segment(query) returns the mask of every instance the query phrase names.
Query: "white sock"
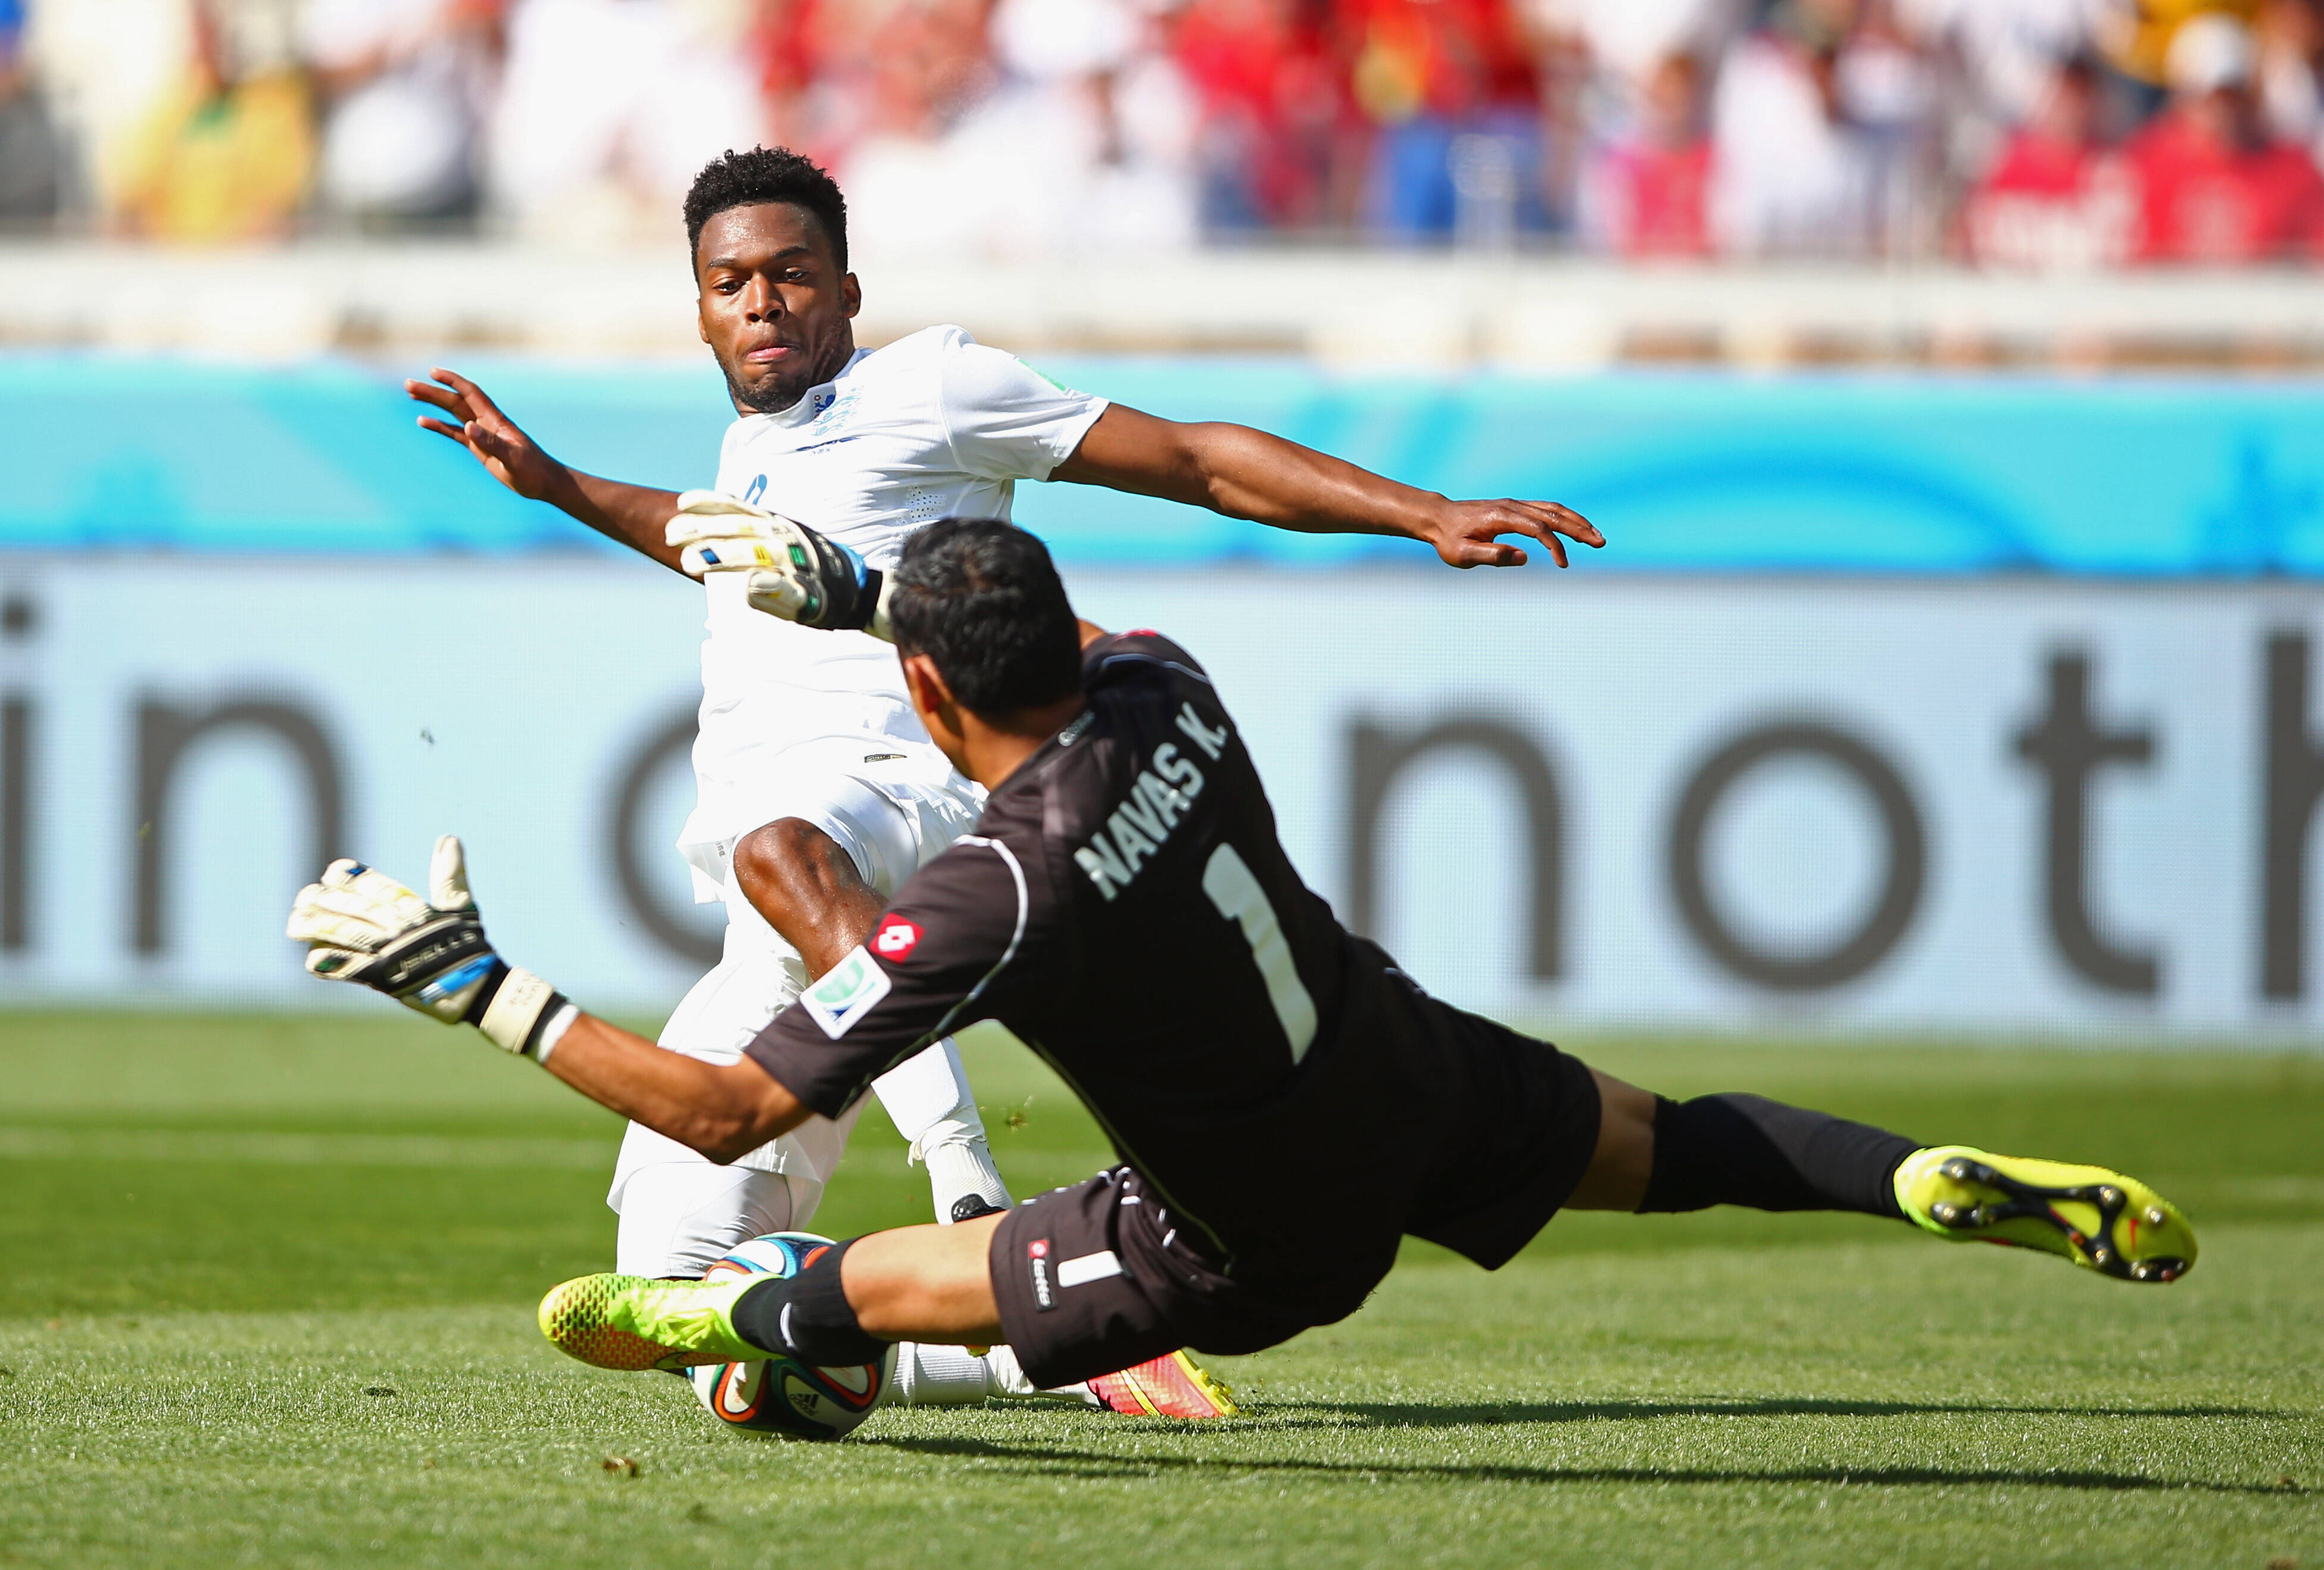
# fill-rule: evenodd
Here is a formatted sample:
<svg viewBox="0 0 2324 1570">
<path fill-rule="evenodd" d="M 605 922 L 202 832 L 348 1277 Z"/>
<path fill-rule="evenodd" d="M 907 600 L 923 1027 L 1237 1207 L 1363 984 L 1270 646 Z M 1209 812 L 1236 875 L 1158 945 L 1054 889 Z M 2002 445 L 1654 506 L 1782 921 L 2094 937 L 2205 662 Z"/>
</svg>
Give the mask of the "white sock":
<svg viewBox="0 0 2324 1570">
<path fill-rule="evenodd" d="M 954 1041 L 947 1037 L 875 1080 L 872 1087 L 900 1132 L 910 1142 L 912 1160 L 926 1162 L 930 1178 L 936 1219 L 945 1225 L 953 1222 L 954 1206 L 972 1196 L 992 1206 L 1008 1209 L 1013 1202 L 992 1161 L 984 1130 Z"/>
<path fill-rule="evenodd" d="M 897 1395 L 906 1406 L 944 1406 L 982 1405 L 989 1393 L 985 1361 L 960 1346 L 906 1342 L 899 1344 L 896 1369 Z"/>
<path fill-rule="evenodd" d="M 949 1119 L 936 1125 L 913 1147 L 912 1156 L 927 1165 L 936 1217 L 940 1224 L 952 1224 L 955 1207 L 964 1199 L 973 1196 L 995 1208 L 1009 1209 L 1014 1203 L 995 1166 L 981 1126 L 972 1128 Z"/>
<path fill-rule="evenodd" d="M 982 1361 L 989 1393 L 995 1398 L 1013 1399 L 1065 1399 L 1095 1405 L 1096 1399 L 1084 1382 L 1050 1390 L 1035 1387 L 1024 1373 L 1010 1347 L 997 1344 L 990 1348 Z"/>
</svg>

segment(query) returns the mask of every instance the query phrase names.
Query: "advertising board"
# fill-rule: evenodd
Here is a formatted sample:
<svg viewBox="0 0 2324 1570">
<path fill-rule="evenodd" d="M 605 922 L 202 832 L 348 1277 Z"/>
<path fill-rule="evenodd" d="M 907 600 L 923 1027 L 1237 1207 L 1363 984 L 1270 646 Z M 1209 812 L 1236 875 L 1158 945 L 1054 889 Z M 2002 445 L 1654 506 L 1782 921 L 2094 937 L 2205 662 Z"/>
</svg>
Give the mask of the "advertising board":
<svg viewBox="0 0 2324 1570">
<path fill-rule="evenodd" d="M 1550 1027 L 2148 1034 L 2190 1039 L 2306 1039 L 2324 1025 L 2324 877 L 2312 826 L 2324 789 L 2324 593 L 2314 586 L 2015 578 L 1669 577 L 1215 567 L 1185 571 L 1079 568 L 1070 574 L 1081 608 L 1102 624 L 1162 628 L 1209 667 L 1268 781 L 1286 845 L 1315 888 L 1444 996 Z M 716 908 L 694 909 L 671 840 L 686 809 L 700 590 L 643 565 L 585 559 L 309 560 L 15 558 L 0 564 L 0 993 L 10 1002 L 349 1002 L 305 978 L 280 926 L 289 894 L 330 855 L 348 853 L 417 878 L 436 833 L 462 833 L 492 931 L 509 951 L 605 1008 L 667 1009 L 715 950 Z"/>
</svg>

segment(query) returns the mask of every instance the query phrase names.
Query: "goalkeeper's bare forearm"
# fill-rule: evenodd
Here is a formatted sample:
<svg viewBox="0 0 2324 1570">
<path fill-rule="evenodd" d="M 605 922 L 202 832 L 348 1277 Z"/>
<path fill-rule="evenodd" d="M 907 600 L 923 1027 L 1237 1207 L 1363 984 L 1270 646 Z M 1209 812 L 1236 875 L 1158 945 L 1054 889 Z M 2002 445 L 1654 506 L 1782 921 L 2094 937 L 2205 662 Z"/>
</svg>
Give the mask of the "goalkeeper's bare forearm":
<svg viewBox="0 0 2324 1570">
<path fill-rule="evenodd" d="M 541 1065 L 550 1073 L 605 1107 L 690 1148 L 715 1163 L 728 1163 L 799 1125 L 812 1114 L 808 1109 L 751 1058 L 724 1065 L 708 1063 L 662 1048 L 640 1036 L 585 1011 L 564 1032 Z"/>
<path fill-rule="evenodd" d="M 533 1059 L 597 1102 L 723 1164 L 736 1159 L 807 1120 L 810 1111 L 753 1061 L 719 1067 L 671 1052 L 576 1008 L 543 978 L 506 963 L 490 944 L 468 882 L 464 848 L 456 837 L 445 835 L 435 845 L 425 896 L 374 868 L 342 857 L 296 895 L 285 932 L 308 947 L 305 968 L 322 980 L 365 986 L 445 1025 L 473 1025 L 492 1046 Z"/>
</svg>

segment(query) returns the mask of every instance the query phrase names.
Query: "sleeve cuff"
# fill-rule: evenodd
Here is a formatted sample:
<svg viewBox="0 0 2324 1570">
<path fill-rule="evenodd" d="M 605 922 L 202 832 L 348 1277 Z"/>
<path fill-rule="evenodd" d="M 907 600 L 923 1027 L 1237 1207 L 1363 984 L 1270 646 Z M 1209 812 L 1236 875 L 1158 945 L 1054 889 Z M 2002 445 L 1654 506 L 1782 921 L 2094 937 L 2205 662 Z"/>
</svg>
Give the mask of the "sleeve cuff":
<svg viewBox="0 0 2324 1570">
<path fill-rule="evenodd" d="M 1111 400 L 1092 395 L 1088 409 L 1060 433 L 1047 467 L 1033 478 L 1041 482 L 1047 482 L 1056 467 L 1073 456 L 1093 426 L 1111 404 Z"/>
</svg>

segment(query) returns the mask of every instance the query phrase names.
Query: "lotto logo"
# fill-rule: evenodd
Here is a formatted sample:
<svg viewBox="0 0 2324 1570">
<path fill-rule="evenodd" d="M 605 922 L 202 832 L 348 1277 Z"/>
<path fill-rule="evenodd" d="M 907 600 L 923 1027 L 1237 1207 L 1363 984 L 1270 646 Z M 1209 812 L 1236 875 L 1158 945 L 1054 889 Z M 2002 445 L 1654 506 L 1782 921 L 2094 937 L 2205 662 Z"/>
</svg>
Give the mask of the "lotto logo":
<svg viewBox="0 0 2324 1570">
<path fill-rule="evenodd" d="M 917 925 L 902 918 L 891 916 L 884 921 L 874 936 L 871 947 L 881 957 L 891 962 L 900 962 L 909 956 L 923 934 Z"/>
<path fill-rule="evenodd" d="M 1029 1242 L 1027 1248 L 1030 1285 L 1038 1311 L 1048 1312 L 1055 1307 L 1055 1296 L 1049 1270 L 1047 1261 L 1049 1246 L 1047 1239 Z"/>
</svg>

